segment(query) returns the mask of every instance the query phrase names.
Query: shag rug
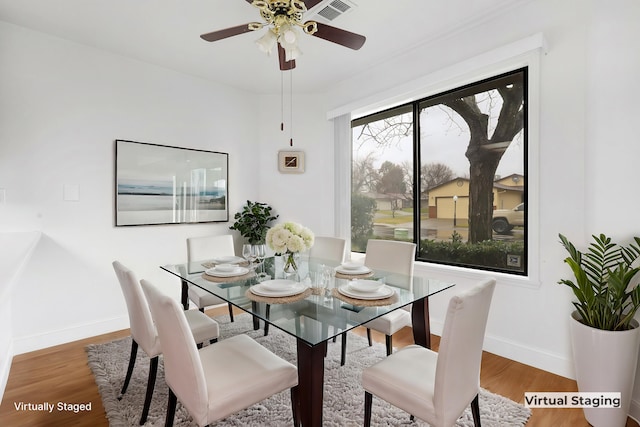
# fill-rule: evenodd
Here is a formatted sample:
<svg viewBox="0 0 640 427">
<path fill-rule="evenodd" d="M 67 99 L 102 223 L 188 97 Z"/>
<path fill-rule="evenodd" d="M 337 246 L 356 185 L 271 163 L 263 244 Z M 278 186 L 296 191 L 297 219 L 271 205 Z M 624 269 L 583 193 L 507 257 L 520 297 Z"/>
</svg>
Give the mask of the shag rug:
<svg viewBox="0 0 640 427">
<path fill-rule="evenodd" d="M 361 373 L 364 368 L 370 366 L 385 357 L 385 345 L 379 344 L 369 347 L 365 338 L 350 333 L 348 341 L 347 360 L 345 366 L 340 366 L 340 340 L 328 343 L 328 352 L 325 362 L 325 379 L 323 425 L 339 427 L 363 425 L 364 411 L 364 391 L 361 386 Z M 131 339 L 125 338 L 104 344 L 87 346 L 88 363 L 94 374 L 110 426 L 138 426 L 146 391 L 149 363 L 149 359 L 140 348 L 135 367 L 127 392 L 121 400 L 117 399 L 123 383 L 130 353 Z M 293 424 L 291 411 L 290 394 L 288 390 L 214 424 L 219 427 L 236 426 L 289 426 Z M 229 316 L 221 316 L 214 319 L 220 323 L 221 339 L 242 333 L 247 334 L 278 355 L 296 365 L 296 344 L 295 339 L 274 327 L 270 328 L 269 335 L 264 338 L 262 329 L 254 332 L 250 315 L 244 314 L 235 317 L 235 322 L 229 322 Z M 480 400 L 482 426 L 524 426 L 531 414 L 529 409 L 502 396 L 481 389 Z M 410 421 L 409 414 L 374 396 L 372 414 L 372 426 L 428 426 L 423 421 Z M 164 379 L 163 365 L 161 356 L 158 370 L 156 384 L 148 418 L 145 426 L 164 426 L 168 392 Z M 183 406 L 178 402 L 174 426 L 179 427 L 191 427 L 196 426 Z M 474 426 L 469 407 L 457 422 L 457 426 Z"/>
</svg>

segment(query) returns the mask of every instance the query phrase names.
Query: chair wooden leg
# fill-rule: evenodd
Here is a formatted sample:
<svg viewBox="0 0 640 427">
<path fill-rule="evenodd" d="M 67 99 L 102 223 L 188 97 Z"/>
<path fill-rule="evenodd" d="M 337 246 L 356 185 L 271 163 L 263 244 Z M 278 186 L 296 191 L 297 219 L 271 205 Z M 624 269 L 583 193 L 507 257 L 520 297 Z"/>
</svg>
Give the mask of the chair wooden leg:
<svg viewBox="0 0 640 427">
<path fill-rule="evenodd" d="M 300 427 L 301 423 L 300 414 L 300 399 L 298 386 L 295 386 L 290 389 L 291 393 L 292 410 L 292 414 L 294 423 L 294 427 Z"/>
<path fill-rule="evenodd" d="M 228 307 L 230 319 L 230 322 L 234 322 L 233 305 L 230 303 L 228 303 Z"/>
<path fill-rule="evenodd" d="M 270 304 L 266 304 L 265 311 L 265 315 L 268 320 L 270 316 Z M 269 332 L 269 323 L 267 322 L 265 322 L 264 329 L 264 336 L 267 336 Z"/>
<path fill-rule="evenodd" d="M 341 338 L 342 343 L 341 354 L 341 366 L 345 366 L 344 365 L 346 361 L 347 337 L 347 333 L 343 331 Z"/>
<path fill-rule="evenodd" d="M 471 409 L 475 427 L 481 427 L 480 413 L 479 404 L 479 395 L 476 395 L 472 402 L 471 403 Z"/>
<path fill-rule="evenodd" d="M 204 313 L 204 308 L 199 308 L 199 311 L 203 313 Z"/>
<path fill-rule="evenodd" d="M 372 394 L 368 392 L 365 391 L 365 406 L 364 423 L 364 427 L 369 427 L 371 423 L 372 398 Z"/>
<path fill-rule="evenodd" d="M 213 344 L 218 342 L 218 338 L 214 338 L 210 340 L 210 344 Z"/>
<path fill-rule="evenodd" d="M 391 355 L 393 350 L 392 343 L 392 336 L 388 335 L 385 335 L 386 351 L 387 356 Z"/>
<path fill-rule="evenodd" d="M 139 424 L 142 425 L 146 422 L 149 410 L 154 389 L 157 371 L 158 366 L 159 356 L 154 356 L 156 357 L 151 358 L 146 395 L 142 413 L 141 418 Z"/>
<path fill-rule="evenodd" d="M 368 345 L 371 346 L 372 346 L 371 330 L 368 328 L 366 329 L 367 333 Z"/>
<path fill-rule="evenodd" d="M 171 389 L 169 387 L 169 395 L 167 409 L 167 413 L 165 423 L 165 427 L 172 427 L 173 425 L 175 414 L 177 402 L 177 398 Z"/>
<path fill-rule="evenodd" d="M 134 367 L 137 353 L 138 345 L 136 341 L 132 339 L 130 358 L 125 379 L 124 383 L 119 396 L 117 400 L 121 400 L 126 391 L 128 387 L 129 382 L 131 378 L 133 369 Z"/>
</svg>

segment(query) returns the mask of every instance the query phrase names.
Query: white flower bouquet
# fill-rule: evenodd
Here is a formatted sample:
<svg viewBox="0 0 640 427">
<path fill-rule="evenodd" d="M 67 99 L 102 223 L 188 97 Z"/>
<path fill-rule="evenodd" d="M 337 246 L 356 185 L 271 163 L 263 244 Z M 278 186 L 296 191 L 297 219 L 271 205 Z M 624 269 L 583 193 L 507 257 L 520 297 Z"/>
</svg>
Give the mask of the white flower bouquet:
<svg viewBox="0 0 640 427">
<path fill-rule="evenodd" d="M 266 243 L 276 254 L 295 253 L 302 252 L 312 247 L 314 243 L 314 235 L 312 231 L 305 227 L 297 223 L 291 222 L 285 222 L 276 225 L 268 230 L 266 236 Z"/>
<path fill-rule="evenodd" d="M 314 234 L 307 228 L 297 223 L 291 222 L 287 222 L 278 224 L 267 231 L 266 238 L 267 245 L 278 255 L 282 255 L 284 262 L 284 273 L 297 272 L 297 257 L 298 253 L 307 250 L 313 246 L 314 242 Z"/>
</svg>

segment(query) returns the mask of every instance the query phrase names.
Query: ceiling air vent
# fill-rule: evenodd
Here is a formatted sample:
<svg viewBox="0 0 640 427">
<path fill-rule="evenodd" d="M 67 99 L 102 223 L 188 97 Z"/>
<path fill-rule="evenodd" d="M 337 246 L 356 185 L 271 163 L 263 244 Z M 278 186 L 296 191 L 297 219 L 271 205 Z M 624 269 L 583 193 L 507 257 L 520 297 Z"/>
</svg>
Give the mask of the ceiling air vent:
<svg viewBox="0 0 640 427">
<path fill-rule="evenodd" d="M 340 16 L 356 7 L 356 6 L 353 2 L 346 0 L 328 0 L 320 2 L 316 7 L 315 6 L 312 10 L 314 17 L 321 17 L 330 22 L 333 21 Z"/>
</svg>

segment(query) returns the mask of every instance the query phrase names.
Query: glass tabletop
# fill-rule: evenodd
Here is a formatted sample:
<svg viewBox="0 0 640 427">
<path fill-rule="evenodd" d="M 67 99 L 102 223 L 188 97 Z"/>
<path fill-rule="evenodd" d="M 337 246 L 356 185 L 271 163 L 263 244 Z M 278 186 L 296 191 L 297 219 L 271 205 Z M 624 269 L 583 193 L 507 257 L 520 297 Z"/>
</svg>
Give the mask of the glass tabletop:
<svg viewBox="0 0 640 427">
<path fill-rule="evenodd" d="M 365 280 L 363 276 L 358 277 L 342 274 L 343 270 L 336 271 L 337 264 L 317 259 L 306 259 L 299 264 L 297 281 L 301 290 L 308 286 L 309 290 L 289 298 L 266 298 L 262 295 L 255 295 L 251 290 L 257 291 L 272 282 L 265 283 L 265 278 L 257 275 L 264 271 L 270 278 L 279 279 L 283 278 L 282 264 L 278 257 L 269 257 L 258 267 L 239 277 L 211 277 L 204 272 L 215 263 L 210 260 L 160 267 L 168 272 L 223 299 L 260 319 L 313 346 L 323 342 L 376 318 L 451 287 L 453 283 L 417 276 L 411 277 L 379 271 L 372 271 L 366 280 L 380 280 L 384 281 L 384 291 L 379 290 L 382 300 L 356 291 L 357 285 L 371 283 L 365 282 L 355 283 L 354 280 Z M 326 267 L 331 273 L 331 279 L 325 289 L 314 287 L 315 275 L 321 267 Z M 365 298 L 351 298 L 355 295 Z"/>
</svg>

